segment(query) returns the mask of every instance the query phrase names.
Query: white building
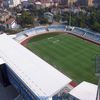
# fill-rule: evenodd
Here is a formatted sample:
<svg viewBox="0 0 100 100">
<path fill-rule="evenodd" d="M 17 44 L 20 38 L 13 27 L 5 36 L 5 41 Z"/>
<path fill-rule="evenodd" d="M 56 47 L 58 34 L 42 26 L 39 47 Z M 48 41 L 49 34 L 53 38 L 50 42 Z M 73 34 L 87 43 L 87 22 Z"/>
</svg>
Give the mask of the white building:
<svg viewBox="0 0 100 100">
<path fill-rule="evenodd" d="M 7 0 L 8 2 L 8 4 L 10 8 L 15 7 L 20 4 L 21 4 L 21 0 Z"/>
<path fill-rule="evenodd" d="M 15 7 L 21 4 L 21 2 L 28 1 L 26 0 L 4 0 L 4 5 L 5 5 L 11 8 Z"/>
<path fill-rule="evenodd" d="M 14 29 L 18 27 L 16 20 L 13 18 L 11 18 L 4 23 L 5 28 L 12 29 Z"/>
</svg>

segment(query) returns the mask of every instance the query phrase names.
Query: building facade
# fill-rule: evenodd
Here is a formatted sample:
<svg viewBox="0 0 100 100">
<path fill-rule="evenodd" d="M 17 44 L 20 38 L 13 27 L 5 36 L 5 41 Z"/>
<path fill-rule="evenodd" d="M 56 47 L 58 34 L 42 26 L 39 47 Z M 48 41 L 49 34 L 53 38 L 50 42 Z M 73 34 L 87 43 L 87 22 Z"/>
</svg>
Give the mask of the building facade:
<svg viewBox="0 0 100 100">
<path fill-rule="evenodd" d="M 68 0 L 68 6 L 73 5 L 75 3 L 76 3 L 77 0 Z"/>
<path fill-rule="evenodd" d="M 17 5 L 21 4 L 21 0 L 4 0 L 3 3 L 4 7 L 8 7 L 12 8 L 17 6 Z"/>
<path fill-rule="evenodd" d="M 94 6 L 96 7 L 100 7 L 100 0 L 94 0 Z"/>
<path fill-rule="evenodd" d="M 83 6 L 87 6 L 87 0 L 77 0 L 78 5 Z"/>
<path fill-rule="evenodd" d="M 9 19 L 11 15 L 12 14 L 8 11 L 6 11 L 0 10 L 0 21 L 2 22 L 6 22 L 8 18 Z"/>
<path fill-rule="evenodd" d="M 94 5 L 94 0 L 88 0 L 88 6 L 90 7 Z"/>
<path fill-rule="evenodd" d="M 83 6 L 87 6 L 91 7 L 94 6 L 94 0 L 77 0 L 78 5 Z"/>
</svg>

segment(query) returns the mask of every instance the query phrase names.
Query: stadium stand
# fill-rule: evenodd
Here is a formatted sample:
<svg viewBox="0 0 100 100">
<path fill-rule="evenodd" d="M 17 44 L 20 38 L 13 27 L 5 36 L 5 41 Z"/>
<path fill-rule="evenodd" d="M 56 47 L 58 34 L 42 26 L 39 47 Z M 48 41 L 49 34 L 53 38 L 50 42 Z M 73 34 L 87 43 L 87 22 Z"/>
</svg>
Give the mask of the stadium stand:
<svg viewBox="0 0 100 100">
<path fill-rule="evenodd" d="M 25 39 L 27 36 L 23 34 L 21 34 L 21 35 L 16 37 L 15 39 L 18 41 Z"/>
<path fill-rule="evenodd" d="M 45 27 L 36 27 L 35 30 L 36 34 L 40 34 L 48 32 L 47 31 Z"/>
<path fill-rule="evenodd" d="M 95 34 L 89 32 L 85 32 L 87 33 L 83 36 L 90 39 L 91 39 L 95 38 Z"/>
<path fill-rule="evenodd" d="M 69 92 L 70 95 L 69 96 L 70 99 L 67 100 L 96 100 L 97 89 L 97 85 L 83 81 L 82 83 L 81 83 Z"/>
<path fill-rule="evenodd" d="M 68 27 L 70 26 L 62 25 L 51 25 L 49 26 L 41 26 L 29 29 L 18 33 L 17 34 L 15 38 L 15 40 L 19 41 L 20 42 L 23 40 L 27 39 L 26 38 L 38 35 L 45 33 L 54 32 L 65 32 L 70 33 L 77 36 L 81 37 L 87 40 L 92 41 L 98 44 L 100 44 L 100 35 L 99 34 L 86 29 L 81 28 L 77 27 L 71 27 L 70 25 L 71 30 L 68 30 Z"/>
<path fill-rule="evenodd" d="M 77 27 L 75 27 L 72 31 L 71 33 L 82 37 L 83 38 L 94 42 L 100 44 L 100 35 L 97 33 L 95 33 L 89 30 L 84 29 Z"/>
<path fill-rule="evenodd" d="M 76 35 L 83 36 L 85 33 L 85 31 L 80 29 L 81 28 L 74 28 L 73 33 L 78 34 Z"/>
<path fill-rule="evenodd" d="M 51 31 L 65 31 L 66 27 L 65 25 L 50 25 L 52 26 L 48 26 L 48 30 Z"/>
</svg>

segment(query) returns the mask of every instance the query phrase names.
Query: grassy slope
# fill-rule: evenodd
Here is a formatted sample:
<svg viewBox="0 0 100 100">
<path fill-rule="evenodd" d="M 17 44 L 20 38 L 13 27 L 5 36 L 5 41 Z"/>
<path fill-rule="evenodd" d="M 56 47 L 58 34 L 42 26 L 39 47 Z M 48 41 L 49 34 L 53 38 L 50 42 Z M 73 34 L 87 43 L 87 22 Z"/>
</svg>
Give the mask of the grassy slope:
<svg viewBox="0 0 100 100">
<path fill-rule="evenodd" d="M 39 36 L 30 40 L 27 46 L 27 47 L 42 58 L 46 61 L 48 62 L 62 72 L 78 82 L 80 82 L 84 80 L 89 82 L 96 83 L 97 83 L 97 81 L 95 75 L 95 68 L 93 64 L 94 60 L 96 55 L 100 54 L 100 46 L 98 46 L 94 44 L 88 42 L 78 38 L 74 36 L 68 35 L 63 34 L 59 35 L 56 34 L 55 36 L 48 34 L 50 35 L 45 35 Z M 50 38 L 51 37 L 53 38 Z"/>
</svg>

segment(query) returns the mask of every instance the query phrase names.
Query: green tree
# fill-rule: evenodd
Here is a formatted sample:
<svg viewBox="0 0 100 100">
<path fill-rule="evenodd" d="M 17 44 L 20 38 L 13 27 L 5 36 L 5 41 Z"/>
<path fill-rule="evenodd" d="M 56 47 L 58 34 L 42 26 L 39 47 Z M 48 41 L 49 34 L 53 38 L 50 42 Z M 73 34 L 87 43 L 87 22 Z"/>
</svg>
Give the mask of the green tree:
<svg viewBox="0 0 100 100">
<path fill-rule="evenodd" d="M 95 32 L 96 31 L 100 32 L 100 23 L 98 22 L 94 22 L 93 26 L 92 24 L 92 28 Z"/>
<path fill-rule="evenodd" d="M 54 17 L 57 22 L 59 22 L 62 18 L 61 13 L 60 15 L 59 13 L 54 16 Z"/>
<path fill-rule="evenodd" d="M 22 15 L 18 17 L 17 18 L 17 22 L 23 27 L 27 26 L 28 25 L 33 25 L 34 20 L 34 16 L 33 16 L 28 12 L 24 11 L 23 13 L 22 11 Z"/>
</svg>

